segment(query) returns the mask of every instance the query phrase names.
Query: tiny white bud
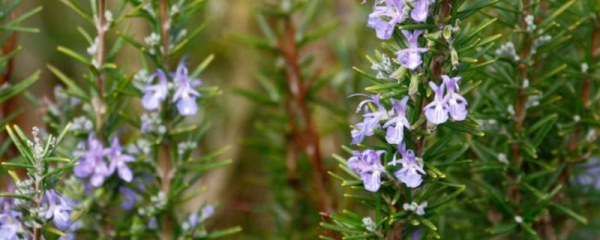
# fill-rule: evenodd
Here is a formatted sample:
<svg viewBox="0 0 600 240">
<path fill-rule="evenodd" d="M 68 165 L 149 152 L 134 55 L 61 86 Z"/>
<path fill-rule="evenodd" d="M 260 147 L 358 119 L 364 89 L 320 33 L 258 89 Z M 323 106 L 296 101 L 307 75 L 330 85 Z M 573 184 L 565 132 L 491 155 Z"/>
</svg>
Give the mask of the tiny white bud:
<svg viewBox="0 0 600 240">
<path fill-rule="evenodd" d="M 524 222 L 523 221 L 522 217 L 517 215 L 517 217 L 516 215 L 514 219 L 515 221 L 516 222 L 520 224 Z"/>
<path fill-rule="evenodd" d="M 587 73 L 589 69 L 589 65 L 586 63 L 582 63 L 581 66 L 581 70 L 583 73 Z"/>
<path fill-rule="evenodd" d="M 523 87 L 524 88 L 528 88 L 529 86 L 529 80 L 528 79 L 524 79 L 523 84 L 522 88 Z"/>
<path fill-rule="evenodd" d="M 498 157 L 497 155 L 498 161 L 499 161 L 506 164 L 509 164 L 507 157 L 504 153 L 498 153 Z"/>
<path fill-rule="evenodd" d="M 515 113 L 514 107 L 511 105 L 509 105 L 507 109 L 507 111 L 510 115 L 514 115 Z"/>
</svg>

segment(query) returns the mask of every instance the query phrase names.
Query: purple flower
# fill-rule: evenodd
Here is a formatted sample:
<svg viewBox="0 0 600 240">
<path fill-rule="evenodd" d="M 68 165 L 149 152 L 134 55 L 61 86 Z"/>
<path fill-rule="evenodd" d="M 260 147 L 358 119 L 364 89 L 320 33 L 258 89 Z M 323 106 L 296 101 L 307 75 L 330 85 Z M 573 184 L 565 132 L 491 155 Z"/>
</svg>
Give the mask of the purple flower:
<svg viewBox="0 0 600 240">
<path fill-rule="evenodd" d="M 215 209 L 213 205 L 208 204 L 202 208 L 201 212 L 200 221 L 203 221 L 213 216 L 215 212 Z"/>
<path fill-rule="evenodd" d="M 370 149 L 368 149 L 362 152 L 357 151 L 353 151 L 354 154 L 355 155 L 348 160 L 348 167 L 353 171 L 359 174 L 364 184 L 365 190 L 373 192 L 377 192 L 381 185 L 381 174 L 385 172 L 385 170 L 381 163 L 380 159 L 381 155 L 385 153 L 385 151 L 377 151 Z"/>
<path fill-rule="evenodd" d="M 394 174 L 400 181 L 404 183 L 411 188 L 415 188 L 419 186 L 422 182 L 422 174 L 426 174 L 423 169 L 423 165 L 421 161 L 416 158 L 412 150 L 407 150 L 405 145 L 403 143 L 400 147 L 401 160 L 396 160 L 396 156 L 394 154 L 394 159 L 387 165 L 394 165 L 394 166 L 398 163 L 402 163 L 402 168 L 394 172 Z"/>
<path fill-rule="evenodd" d="M 584 187 L 586 191 L 593 190 L 600 190 L 600 159 L 596 156 L 592 156 L 587 162 L 576 167 L 577 173 L 574 177 L 574 184 Z"/>
<path fill-rule="evenodd" d="M 184 61 L 181 61 L 178 66 L 174 78 L 176 82 L 176 91 L 174 95 L 173 102 L 176 102 L 179 113 L 184 116 L 194 115 L 197 111 L 197 107 L 196 98 L 201 95 L 193 88 L 201 84 L 200 80 L 190 80 L 188 74 L 188 70 L 185 66 Z"/>
<path fill-rule="evenodd" d="M 378 38 L 384 40 L 390 39 L 396 25 L 402 22 L 406 19 L 408 14 L 405 10 L 405 5 L 404 0 L 376 0 L 373 8 L 373 12 L 368 16 L 368 21 L 367 26 L 374 29 Z"/>
<path fill-rule="evenodd" d="M 450 116 L 455 121 L 460 121 L 465 120 L 468 113 L 466 108 L 467 100 L 457 92 L 459 91 L 458 82 L 461 78 L 459 77 L 453 77 L 451 78 L 446 75 L 442 75 L 443 83 L 438 86 L 432 82 L 428 82 L 435 95 L 434 101 L 425 106 L 424 111 L 429 122 L 438 125 L 447 121 Z"/>
<path fill-rule="evenodd" d="M 365 100 L 358 104 L 357 111 L 358 113 L 364 107 L 365 114 L 363 114 L 364 119 L 363 122 L 356 124 L 354 129 L 351 131 L 352 139 L 353 137 L 352 144 L 358 144 L 362 142 L 365 136 L 371 136 L 374 134 L 374 130 L 380 128 L 379 122 L 388 118 L 388 114 L 386 109 L 380 102 L 380 95 L 371 95 L 371 99 Z M 364 106 L 369 103 L 373 103 L 377 108 L 377 110 L 373 112 L 370 112 L 368 106 Z"/>
<path fill-rule="evenodd" d="M 108 170 L 109 170 L 103 158 L 105 153 L 104 148 L 101 142 L 94 137 L 91 133 L 88 138 L 87 145 L 84 150 L 76 152 L 76 154 L 83 154 L 79 160 L 78 164 L 74 168 L 74 172 L 77 177 L 81 178 L 85 178 L 90 177 L 90 182 L 92 186 L 97 187 L 101 186 L 104 182 L 105 178 L 110 175 Z"/>
<path fill-rule="evenodd" d="M 53 190 L 45 190 L 45 200 L 44 202 L 47 209 L 44 216 L 47 220 L 52 218 L 54 223 L 58 229 L 64 230 L 68 229 L 71 225 L 70 212 L 71 214 L 72 209 L 69 203 L 62 197 Z"/>
<path fill-rule="evenodd" d="M 111 141 L 111 147 L 106 150 L 110 160 L 110 165 L 108 171 L 108 175 L 112 175 L 116 170 L 120 178 L 126 182 L 131 182 L 133 178 L 132 172 L 127 165 L 128 162 L 133 162 L 134 160 L 133 156 L 123 154 L 123 149 L 119 142 L 118 138 L 113 137 Z"/>
<path fill-rule="evenodd" d="M 383 129 L 387 129 L 386 136 L 386 141 L 390 144 L 400 144 L 403 140 L 404 132 L 404 128 L 410 131 L 410 124 L 407 119 L 405 115 L 406 108 L 408 97 L 405 96 L 400 102 L 398 102 L 392 99 L 393 112 L 396 115 L 383 125 Z"/>
<path fill-rule="evenodd" d="M 148 228 L 151 229 L 157 229 L 158 225 L 156 217 L 151 217 L 148 221 Z"/>
<path fill-rule="evenodd" d="M 123 198 L 123 200 L 121 203 L 122 210 L 123 209 L 128 211 L 132 209 L 137 201 L 141 199 L 141 197 L 137 195 L 137 193 L 131 189 L 127 187 L 120 187 L 119 190 L 120 193 Z"/>
<path fill-rule="evenodd" d="M 413 232 L 411 236 L 412 236 L 412 240 L 420 240 L 421 238 L 422 233 L 422 229 L 420 228 L 419 228 Z"/>
<path fill-rule="evenodd" d="M 448 111 L 450 116 L 453 120 L 460 121 L 465 120 L 468 112 L 466 108 L 467 102 L 465 98 L 458 93 L 459 89 L 458 82 L 462 77 L 453 77 L 451 78 L 446 75 L 442 75 L 443 83 L 445 84 L 447 91 L 446 97 L 448 106 Z"/>
<path fill-rule="evenodd" d="M 17 235 L 22 229 L 21 223 L 19 218 L 21 218 L 21 213 L 13 210 L 8 210 L 8 208 L 11 203 L 8 202 L 7 199 L 0 199 L 0 204 L 5 204 L 0 210 L 1 211 L 0 216 L 0 239 L 5 240 L 18 240 L 19 238 Z"/>
<path fill-rule="evenodd" d="M 448 110 L 446 98 L 444 96 L 444 90 L 445 88 L 443 83 L 438 86 L 432 82 L 428 82 L 433 91 L 435 95 L 434 101 L 425 106 L 424 111 L 425 111 L 425 115 L 429 122 L 437 125 L 446 122 L 448 119 Z"/>
<path fill-rule="evenodd" d="M 76 221 L 69 227 L 68 231 L 64 231 L 65 234 L 66 232 L 66 236 L 62 236 L 57 239 L 59 240 L 74 240 L 76 239 L 76 235 L 75 233 L 78 229 L 82 227 L 82 225 L 83 225 L 81 221 Z"/>
<path fill-rule="evenodd" d="M 419 22 L 423 22 L 427 19 L 429 11 L 429 6 L 435 2 L 435 0 L 416 0 L 416 2 L 412 11 L 411 12 L 411 17 L 414 21 Z"/>
<path fill-rule="evenodd" d="M 157 84 L 145 86 L 142 90 L 144 94 L 142 100 L 142 104 L 144 108 L 151 111 L 159 108 L 160 103 L 166 99 L 168 93 L 167 80 L 165 75 L 163 71 L 159 69 L 150 78 L 151 84 L 157 76 L 159 80 Z"/>
<path fill-rule="evenodd" d="M 411 70 L 415 69 L 422 64 L 421 53 L 427 52 L 427 48 L 420 48 L 418 45 L 418 40 L 419 36 L 423 33 L 423 30 L 416 30 L 412 33 L 408 31 L 404 30 L 402 32 L 406 39 L 408 47 L 406 49 L 402 49 L 396 52 L 396 55 L 400 64 L 405 67 Z"/>
</svg>

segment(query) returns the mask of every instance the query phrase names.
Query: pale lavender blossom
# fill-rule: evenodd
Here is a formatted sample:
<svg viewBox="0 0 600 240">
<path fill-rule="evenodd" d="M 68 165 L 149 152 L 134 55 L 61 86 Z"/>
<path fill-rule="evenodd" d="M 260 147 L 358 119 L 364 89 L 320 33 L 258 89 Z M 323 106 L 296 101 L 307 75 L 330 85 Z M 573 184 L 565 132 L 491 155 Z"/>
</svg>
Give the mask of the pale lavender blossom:
<svg viewBox="0 0 600 240">
<path fill-rule="evenodd" d="M 387 130 L 386 135 L 386 141 L 390 144 L 396 144 L 394 145 L 400 144 L 403 140 L 404 132 L 404 128 L 410 131 L 410 124 L 407 118 L 405 113 L 408 100 L 408 98 L 406 95 L 400 102 L 393 100 L 391 100 L 393 108 L 392 110 L 394 115 L 388 122 L 383 125 L 383 128 Z"/>
<path fill-rule="evenodd" d="M 378 151 L 370 149 L 368 149 L 362 152 L 357 151 L 353 151 L 354 156 L 348 160 L 348 167 L 353 171 L 359 174 L 366 190 L 372 192 L 377 192 L 381 185 L 381 175 L 385 172 L 385 168 L 381 164 L 380 156 L 386 152 L 381 150 Z"/>
<path fill-rule="evenodd" d="M 395 53 L 397 57 L 400 64 L 404 67 L 408 69 L 413 70 L 422 64 L 421 53 L 427 52 L 427 48 L 420 48 L 418 45 L 418 41 L 419 37 L 423 32 L 423 30 L 416 30 L 412 32 L 404 30 L 402 32 L 405 37 L 407 41 L 407 45 L 408 45 L 406 49 L 401 49 Z"/>
<path fill-rule="evenodd" d="M 425 115 L 429 122 L 437 125 L 446 122 L 448 119 L 448 111 L 447 100 L 444 95 L 445 86 L 442 84 L 439 86 L 432 82 L 428 82 L 433 91 L 435 96 L 433 102 L 432 102 L 425 106 L 424 111 L 425 111 Z"/>
<path fill-rule="evenodd" d="M 184 116 L 195 115 L 198 109 L 196 98 L 200 96 L 200 93 L 193 88 L 201 84 L 200 80 L 196 79 L 189 79 L 188 70 L 185 65 L 184 61 L 181 61 L 178 66 L 175 74 L 174 79 L 176 83 L 176 90 L 173 98 L 173 102 L 176 102 L 179 113 Z"/>
<path fill-rule="evenodd" d="M 358 113 L 362 108 L 366 112 L 362 115 L 364 116 L 363 122 L 356 124 L 354 128 L 351 132 L 352 138 L 352 144 L 358 144 L 363 141 L 365 136 L 372 136 L 375 129 L 379 129 L 381 127 L 379 122 L 388 118 L 388 113 L 384 106 L 381 104 L 379 95 L 371 95 L 370 99 L 364 100 L 360 103 L 357 108 Z M 372 103 L 376 105 L 376 110 L 372 112 L 369 110 L 368 103 Z"/>
<path fill-rule="evenodd" d="M 429 13 L 429 6 L 434 3 L 435 3 L 435 0 L 412 0 L 415 1 L 413 10 L 411 12 L 411 17 L 414 21 L 418 22 L 422 22 L 426 21 Z"/>
<path fill-rule="evenodd" d="M 84 225 L 82 223 L 81 221 L 76 221 L 69 227 L 68 231 L 64 231 L 64 232 L 66 235 L 67 236 L 62 236 L 57 239 L 59 240 L 73 240 L 77 239 L 76 236 L 75 232 Z"/>
<path fill-rule="evenodd" d="M 468 103 L 466 99 L 458 93 L 459 90 L 458 81 L 462 78 L 458 77 L 450 77 L 446 75 L 442 75 L 443 83 L 438 86 L 432 82 L 428 82 L 435 95 L 433 102 L 430 103 L 424 107 L 425 114 L 429 122 L 438 125 L 447 121 L 449 117 L 455 121 L 460 121 L 465 120 L 468 113 L 466 107 Z"/>
<path fill-rule="evenodd" d="M 211 217 L 215 214 L 215 208 L 213 205 L 209 204 L 208 204 L 202 208 L 201 212 L 200 221 L 203 221 Z"/>
<path fill-rule="evenodd" d="M 135 203 L 139 200 L 141 200 L 141 198 L 136 192 L 131 189 L 127 187 L 121 187 L 119 188 L 119 192 L 120 192 L 123 199 L 122 203 L 121 201 L 121 208 L 127 211 L 132 210 L 135 205 Z"/>
<path fill-rule="evenodd" d="M 20 239 L 17 234 L 22 230 L 20 219 L 21 214 L 15 211 L 4 209 L 0 209 L 3 213 L 0 213 L 0 240 L 16 240 Z M 4 201 L 4 199 L 0 200 L 0 201 Z"/>
<path fill-rule="evenodd" d="M 584 190 L 589 191 L 591 190 L 600 191 L 600 159 L 596 156 L 592 156 L 587 162 L 576 166 L 576 173 L 574 176 L 574 183 L 579 186 L 584 187 Z"/>
<path fill-rule="evenodd" d="M 116 170 L 120 178 L 126 182 L 131 182 L 133 178 L 132 170 L 128 167 L 127 163 L 135 161 L 133 157 L 129 155 L 123 154 L 123 148 L 120 144 L 118 138 L 114 137 L 111 141 L 111 147 L 105 150 L 110 160 L 110 163 L 108 171 L 108 176 L 112 175 Z"/>
<path fill-rule="evenodd" d="M 400 181 L 404 183 L 411 188 L 415 188 L 419 186 L 422 182 L 422 175 L 426 174 L 423 169 L 423 165 L 421 161 L 415 157 L 415 153 L 411 150 L 407 150 L 405 145 L 403 144 L 399 146 L 402 158 L 400 160 L 396 160 L 396 156 L 394 154 L 394 160 L 387 164 L 394 166 L 399 163 L 402 164 L 402 168 L 401 168 L 394 172 L 394 174 Z"/>
<path fill-rule="evenodd" d="M 367 26 L 374 29 L 378 38 L 384 40 L 390 39 L 392 35 L 396 25 L 403 22 L 407 17 L 407 12 L 405 8 L 405 4 L 404 0 L 376 0 L 373 8 L 373 12 L 368 16 L 368 21 Z"/>
<path fill-rule="evenodd" d="M 412 236 L 412 240 L 420 240 L 421 238 L 422 232 L 422 228 L 418 228 L 418 229 L 414 231 L 411 235 Z"/>
<path fill-rule="evenodd" d="M 54 223 L 58 229 L 64 230 L 68 229 L 71 225 L 71 220 L 70 216 L 72 209 L 68 201 L 58 194 L 57 194 L 55 190 L 46 190 L 45 192 L 44 205 L 47 209 L 43 216 L 47 219 L 53 219 Z"/>
<path fill-rule="evenodd" d="M 151 111 L 158 109 L 160 105 L 166 98 L 168 94 L 167 78 L 164 72 L 159 69 L 150 78 L 150 83 L 153 83 L 155 78 L 158 77 L 158 83 L 153 85 L 149 85 L 142 88 L 144 95 L 142 99 L 142 104 L 144 108 Z"/>
<path fill-rule="evenodd" d="M 151 217 L 148 221 L 148 228 L 151 229 L 157 229 L 158 225 L 156 217 Z"/>
<path fill-rule="evenodd" d="M 458 81 L 460 81 L 461 77 L 454 77 L 450 78 L 450 77 L 446 75 L 442 75 L 443 83 L 446 87 L 447 91 L 446 96 L 448 107 L 448 112 L 451 118 L 456 121 L 460 121 L 465 120 L 468 113 L 467 108 L 466 110 L 467 100 L 457 92 L 459 91 Z"/>
<path fill-rule="evenodd" d="M 79 159 L 78 164 L 74 168 L 74 172 L 77 177 L 82 178 L 90 177 L 90 184 L 94 187 L 98 187 L 102 185 L 105 181 L 106 177 L 110 175 L 108 167 L 104 160 L 105 150 L 101 142 L 94 137 L 91 133 L 88 138 L 87 143 L 83 150 L 77 151 L 76 154 L 81 154 L 81 158 Z"/>
</svg>

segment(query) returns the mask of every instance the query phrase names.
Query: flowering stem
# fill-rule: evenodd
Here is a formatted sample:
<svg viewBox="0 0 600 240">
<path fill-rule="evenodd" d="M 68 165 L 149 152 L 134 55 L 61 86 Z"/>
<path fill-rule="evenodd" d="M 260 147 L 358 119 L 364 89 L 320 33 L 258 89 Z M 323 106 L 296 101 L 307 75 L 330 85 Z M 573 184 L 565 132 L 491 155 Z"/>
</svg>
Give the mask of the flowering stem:
<svg viewBox="0 0 600 240">
<path fill-rule="evenodd" d="M 34 192 L 35 196 L 33 200 L 34 208 L 32 209 L 39 209 L 41 204 L 41 200 L 42 193 L 40 188 L 41 186 L 42 173 L 42 169 L 40 165 L 42 160 L 44 159 L 40 159 L 36 158 L 35 161 L 36 161 L 35 172 L 34 176 L 31 176 L 35 179 L 34 184 Z M 42 239 L 41 233 L 41 229 L 34 224 L 33 233 L 34 237 L 33 238 L 34 240 L 38 240 Z"/>
<path fill-rule="evenodd" d="M 524 42 L 523 47 L 519 55 L 523 62 L 519 66 L 521 83 L 518 88 L 517 96 L 515 102 L 515 113 L 513 123 L 517 134 L 520 135 L 523 131 L 523 123 L 526 113 L 525 105 L 526 101 L 525 90 L 522 83 L 528 79 L 528 67 L 526 60 L 529 56 L 529 51 L 531 43 L 531 38 L 528 33 L 522 32 L 521 34 L 521 38 Z M 523 161 L 520 145 L 517 141 L 512 146 L 512 153 L 515 164 L 515 169 L 520 169 Z M 518 205 L 520 201 L 520 194 L 517 186 L 515 185 L 509 189 L 510 198 L 514 204 Z M 524 9 L 521 23 L 521 28 L 526 29 L 528 24 L 526 20 L 528 13 L 528 11 Z M 524 8 L 530 7 L 530 0 L 523 0 L 523 4 Z M 514 177 L 513 181 L 516 181 L 516 176 L 512 176 Z"/>
<path fill-rule="evenodd" d="M 296 31 L 292 22 L 291 18 L 285 18 L 284 23 L 284 32 L 283 37 L 279 43 L 279 48 L 286 62 L 285 71 L 286 79 L 290 94 L 286 98 L 286 109 L 290 123 L 291 131 L 291 143 L 298 146 L 287 148 L 287 158 L 288 171 L 295 170 L 298 149 L 303 149 L 305 152 L 314 169 L 313 174 L 313 185 L 318 196 L 317 203 L 320 210 L 326 212 L 331 212 L 333 209 L 330 197 L 326 192 L 327 177 L 323 165 L 318 133 L 308 105 L 307 98 L 310 81 L 305 85 L 298 60 L 299 55 L 295 39 Z M 293 123 L 299 118 L 299 124 Z M 300 129 L 299 125 L 303 126 L 305 129 Z"/>
</svg>

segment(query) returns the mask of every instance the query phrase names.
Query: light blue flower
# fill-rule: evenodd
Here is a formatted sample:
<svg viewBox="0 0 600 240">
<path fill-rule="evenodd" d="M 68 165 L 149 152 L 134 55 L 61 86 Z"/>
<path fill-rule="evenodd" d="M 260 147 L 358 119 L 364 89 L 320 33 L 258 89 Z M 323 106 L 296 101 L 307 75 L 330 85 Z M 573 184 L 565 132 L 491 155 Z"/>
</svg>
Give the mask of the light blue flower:
<svg viewBox="0 0 600 240">
<path fill-rule="evenodd" d="M 193 88 L 201 84 L 201 80 L 190 80 L 188 75 L 188 71 L 183 60 L 178 65 L 174 78 L 176 85 L 176 90 L 173 98 L 173 102 L 177 103 L 177 108 L 180 114 L 184 116 L 187 116 L 196 114 L 198 109 L 196 98 L 201 95 Z"/>
<path fill-rule="evenodd" d="M 157 84 L 145 86 L 142 90 L 144 94 L 142 100 L 142 104 L 145 109 L 152 111 L 158 109 L 160 105 L 166 98 L 168 94 L 168 90 L 167 81 L 166 77 L 163 71 L 159 69 L 150 78 L 151 84 L 157 76 L 159 80 Z"/>
<path fill-rule="evenodd" d="M 387 122 L 382 127 L 387 130 L 386 135 L 386 141 L 390 144 L 396 145 L 402 143 L 404 134 L 404 128 L 410 131 L 410 124 L 405 114 L 408 98 L 406 95 L 400 102 L 391 99 L 393 108 L 392 111 L 394 116 Z"/>
<path fill-rule="evenodd" d="M 367 26 L 374 29 L 378 38 L 384 40 L 390 39 L 397 24 L 402 23 L 406 19 L 408 14 L 405 9 L 405 5 L 404 0 L 376 0 L 373 8 L 373 12 L 368 16 L 368 21 Z"/>
<path fill-rule="evenodd" d="M 385 172 L 385 168 L 381 164 L 380 156 L 386 152 L 381 150 L 378 151 L 370 149 L 368 149 L 362 152 L 357 151 L 353 151 L 354 154 L 355 155 L 348 160 L 348 167 L 353 171 L 360 175 L 362 181 L 366 190 L 373 192 L 377 192 L 381 185 L 381 175 Z"/>
<path fill-rule="evenodd" d="M 421 53 L 429 51 L 425 48 L 418 47 L 418 40 L 419 36 L 423 33 L 423 30 L 416 30 L 412 32 L 404 30 L 402 32 L 405 37 L 407 41 L 407 45 L 408 45 L 406 49 L 401 49 L 395 53 L 400 64 L 404 67 L 408 69 L 413 70 L 420 66 L 422 64 Z"/>
</svg>

